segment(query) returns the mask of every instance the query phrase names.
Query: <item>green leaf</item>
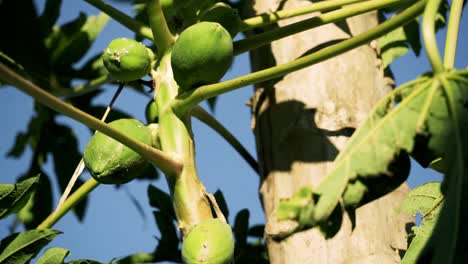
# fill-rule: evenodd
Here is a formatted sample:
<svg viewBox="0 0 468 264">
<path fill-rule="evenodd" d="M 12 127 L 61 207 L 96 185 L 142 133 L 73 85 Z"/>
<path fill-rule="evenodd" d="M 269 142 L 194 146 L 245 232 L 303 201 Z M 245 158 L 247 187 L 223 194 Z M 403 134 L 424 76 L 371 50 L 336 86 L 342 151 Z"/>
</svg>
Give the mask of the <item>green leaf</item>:
<svg viewBox="0 0 468 264">
<path fill-rule="evenodd" d="M 401 210 L 414 215 L 418 212 L 423 214 L 427 214 L 434 208 L 434 204 L 439 200 L 443 199 L 443 195 L 440 189 L 442 183 L 438 182 L 428 182 L 413 189 L 407 196 L 403 201 L 401 205 Z"/>
<path fill-rule="evenodd" d="M 418 257 L 426 245 L 432 233 L 437 222 L 442 205 L 443 195 L 440 190 L 441 182 L 430 182 L 417 187 L 410 192 L 402 203 L 401 208 L 404 211 L 414 215 L 418 212 L 422 213 L 424 217 L 420 226 L 416 226 L 412 228 L 412 232 L 408 235 L 411 240 L 409 242 L 409 246 L 401 262 L 403 264 L 417 263 Z"/>
<path fill-rule="evenodd" d="M 456 71 L 451 75 L 440 75 L 438 79 L 441 83 L 443 89 L 445 101 L 444 108 L 438 114 L 437 118 L 445 121 L 443 129 L 438 133 L 434 133 L 432 141 L 436 141 L 439 144 L 432 144 L 432 148 L 442 151 L 440 155 L 446 164 L 447 169 L 442 187 L 442 191 L 445 195 L 444 203 L 441 210 L 439 219 L 428 243 L 418 260 L 422 263 L 431 260 L 431 263 L 462 263 L 466 261 L 468 254 L 466 247 L 468 243 L 468 230 L 465 222 L 468 217 L 468 110 L 468 74 L 464 71 Z M 432 129 L 441 129 L 441 127 L 436 127 Z"/>
<path fill-rule="evenodd" d="M 7 155 L 10 157 L 19 158 L 23 154 L 25 149 L 28 142 L 29 135 L 25 133 L 19 132 L 16 136 L 14 146 L 8 151 Z"/>
<path fill-rule="evenodd" d="M 147 191 L 149 202 L 151 206 L 158 209 L 162 212 L 169 215 L 172 219 L 176 219 L 175 213 L 172 205 L 172 201 L 169 195 L 163 191 L 156 187 L 152 185 L 149 185 Z"/>
<path fill-rule="evenodd" d="M 219 207 L 221 211 L 225 217 L 227 220 L 229 216 L 229 212 L 227 204 L 224 196 L 221 190 L 218 189 L 214 194 L 214 196 Z"/>
<path fill-rule="evenodd" d="M 20 233 L 16 233 L 5 238 L 0 241 L 0 263 L 5 264 L 20 264 L 27 263 L 46 245 L 57 235 L 62 232 L 54 230 L 48 229 L 42 230 L 32 230 Z"/>
<path fill-rule="evenodd" d="M 247 239 L 249 228 L 249 218 L 250 214 L 248 209 L 241 209 L 236 216 L 234 224 L 234 235 L 236 242 L 236 247 L 241 248 L 242 248 L 246 247 L 247 243 Z"/>
<path fill-rule="evenodd" d="M 67 249 L 61 248 L 56 247 L 56 248 L 48 248 L 36 263 L 37 264 L 63 264 L 65 259 L 68 255 L 70 251 Z"/>
<path fill-rule="evenodd" d="M 156 222 L 161 234 L 158 244 L 154 253 L 154 261 L 178 261 L 180 256 L 179 247 L 179 240 L 176 229 L 174 225 L 174 220 L 169 217 L 165 212 L 155 211 L 154 215 Z"/>
<path fill-rule="evenodd" d="M 421 44 L 419 26 L 419 21 L 420 20 L 416 19 L 411 21 L 403 27 L 404 33 L 407 39 L 407 41 L 416 56 L 419 56 L 421 49 Z"/>
<path fill-rule="evenodd" d="M 153 254 L 147 253 L 136 253 L 129 255 L 118 260 L 112 263 L 117 264 L 135 264 L 148 263 L 155 262 L 155 258 Z"/>
<path fill-rule="evenodd" d="M 40 178 L 39 174 L 37 176 L 26 179 L 16 184 L 0 184 L 0 219 L 5 217 L 13 213 L 16 213 L 25 206 L 29 199 L 29 198 L 36 188 Z"/>
<path fill-rule="evenodd" d="M 60 27 L 55 27 L 52 32 L 47 41 L 47 46 L 50 52 L 51 63 L 58 71 L 62 67 L 67 67 L 81 59 L 91 46 L 97 36 L 102 30 L 106 24 L 109 18 L 105 13 L 95 16 L 91 16 L 87 18 L 83 13 L 78 18 Z"/>
<path fill-rule="evenodd" d="M 27 229 L 32 229 L 37 227 L 52 211 L 52 199 L 53 201 L 51 185 L 48 176 L 44 172 L 40 172 L 41 176 L 36 189 L 30 197 L 27 203 L 18 213 L 18 219 L 24 224 Z M 31 173 L 29 172 L 19 178 L 29 178 Z"/>
<path fill-rule="evenodd" d="M 107 263 L 103 263 L 98 261 L 86 259 L 82 259 L 80 260 L 75 260 L 65 263 L 68 264 L 105 264 Z"/>
<path fill-rule="evenodd" d="M 382 67 L 384 68 L 388 67 L 393 60 L 407 53 L 408 49 L 407 41 L 407 37 L 403 28 L 399 27 L 378 39 L 380 45 L 381 51 Z"/>
<path fill-rule="evenodd" d="M 43 32 L 45 35 L 49 34 L 52 28 L 56 22 L 60 14 L 60 10 L 62 1 L 60 0 L 47 0 L 43 12 L 39 18 L 42 28 Z"/>
</svg>

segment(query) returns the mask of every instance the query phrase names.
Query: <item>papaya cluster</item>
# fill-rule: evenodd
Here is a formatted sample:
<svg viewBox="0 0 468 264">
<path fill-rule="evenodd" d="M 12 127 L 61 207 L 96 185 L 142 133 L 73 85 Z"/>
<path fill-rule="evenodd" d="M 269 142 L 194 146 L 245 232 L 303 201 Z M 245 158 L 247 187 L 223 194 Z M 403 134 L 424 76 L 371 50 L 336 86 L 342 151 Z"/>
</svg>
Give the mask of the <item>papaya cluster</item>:
<svg viewBox="0 0 468 264">
<path fill-rule="evenodd" d="M 190 90 L 199 86 L 218 82 L 225 74 L 232 63 L 233 57 L 233 38 L 239 31 L 241 21 L 237 11 L 226 4 L 222 3 L 215 3 L 202 10 L 199 9 L 198 19 L 196 23 L 185 28 L 178 37 L 176 42 L 172 50 L 171 62 L 174 78 L 182 91 Z"/>
</svg>

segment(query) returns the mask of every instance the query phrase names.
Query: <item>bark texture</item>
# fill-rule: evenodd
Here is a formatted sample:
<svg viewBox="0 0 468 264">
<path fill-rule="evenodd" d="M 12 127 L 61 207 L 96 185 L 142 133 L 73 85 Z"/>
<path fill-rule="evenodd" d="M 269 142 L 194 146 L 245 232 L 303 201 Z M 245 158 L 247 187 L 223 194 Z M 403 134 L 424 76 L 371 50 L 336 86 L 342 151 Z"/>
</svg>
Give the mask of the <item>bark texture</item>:
<svg viewBox="0 0 468 264">
<path fill-rule="evenodd" d="M 296 234 L 282 241 L 276 241 L 267 236 L 280 228 L 273 215 L 280 199 L 291 197 L 302 185 L 317 184 L 333 165 L 333 161 L 339 152 L 345 145 L 354 130 L 366 117 L 372 108 L 391 88 L 389 81 L 385 78 L 378 56 L 378 44 L 373 42 L 337 57 L 269 82 L 257 85 L 252 100 L 252 124 L 255 134 L 262 178 L 260 192 L 266 216 L 266 240 L 271 263 L 399 263 L 401 254 L 406 248 L 406 231 L 412 224 L 414 219 L 408 215 L 398 213 L 397 209 L 408 190 L 406 183 L 390 194 L 358 209 L 356 213 L 356 227 L 352 229 L 349 217 L 345 214 L 340 231 L 331 239 L 324 239 L 316 229 L 310 229 Z M 372 12 L 356 17 L 350 18 L 346 22 L 333 24 L 314 29 L 274 42 L 270 46 L 250 52 L 253 71 L 294 60 L 304 54 L 365 31 L 377 25 L 377 14 Z M 266 0 L 257 0 L 252 3 L 252 15 L 310 4 L 310 1 L 290 0 L 286 1 Z M 300 17 L 280 22 L 281 26 L 304 19 Z"/>
</svg>

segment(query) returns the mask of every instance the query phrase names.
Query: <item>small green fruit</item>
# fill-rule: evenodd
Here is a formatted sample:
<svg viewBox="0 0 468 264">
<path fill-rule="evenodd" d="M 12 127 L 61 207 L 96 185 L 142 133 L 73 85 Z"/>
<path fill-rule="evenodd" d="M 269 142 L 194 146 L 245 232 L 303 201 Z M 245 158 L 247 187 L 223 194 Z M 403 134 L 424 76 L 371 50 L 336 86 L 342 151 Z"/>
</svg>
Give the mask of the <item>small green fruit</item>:
<svg viewBox="0 0 468 264">
<path fill-rule="evenodd" d="M 214 264 L 222 264 L 229 263 L 232 261 L 234 250 L 234 242 L 231 227 L 226 223 L 217 218 L 202 221 L 200 224 L 192 228 L 184 239 L 182 246 L 182 255 L 184 263 L 193 264 L 207 263 Z"/>
<path fill-rule="evenodd" d="M 200 17 L 200 21 L 204 21 L 217 22 L 221 24 L 230 34 L 233 39 L 240 29 L 241 20 L 239 16 L 237 10 L 224 3 L 220 2 L 215 4 L 203 12 Z"/>
<path fill-rule="evenodd" d="M 93 178 L 97 181 L 104 184 L 122 184 L 130 181 L 137 177 L 148 165 L 147 161 L 134 151 L 117 141 L 100 132 L 96 132 L 86 146 L 84 153 L 84 161 L 86 166 L 90 171 Z M 152 135 L 150 129 L 137 120 L 133 119 L 119 119 L 108 124 L 130 137 L 143 143 L 152 146 Z"/>
<path fill-rule="evenodd" d="M 232 39 L 228 31 L 222 27 L 219 23 L 213 22 L 201 22 L 187 28 L 181 34 L 174 45 L 172 52 L 171 63 L 175 81 L 184 90 L 207 84 L 218 82 L 224 75 L 231 65 L 233 57 L 233 48 Z"/>
<path fill-rule="evenodd" d="M 141 78 L 149 73 L 151 68 L 151 56 L 144 45 L 134 40 L 126 38 L 118 38 L 111 41 L 107 48 L 106 47 L 103 53 L 103 61 L 104 65 L 114 79 L 121 81 L 133 81 Z"/>
<path fill-rule="evenodd" d="M 145 109 L 145 114 L 148 125 L 150 123 L 156 123 L 158 122 L 159 112 L 158 106 L 154 100 L 151 100 L 147 105 Z"/>
</svg>

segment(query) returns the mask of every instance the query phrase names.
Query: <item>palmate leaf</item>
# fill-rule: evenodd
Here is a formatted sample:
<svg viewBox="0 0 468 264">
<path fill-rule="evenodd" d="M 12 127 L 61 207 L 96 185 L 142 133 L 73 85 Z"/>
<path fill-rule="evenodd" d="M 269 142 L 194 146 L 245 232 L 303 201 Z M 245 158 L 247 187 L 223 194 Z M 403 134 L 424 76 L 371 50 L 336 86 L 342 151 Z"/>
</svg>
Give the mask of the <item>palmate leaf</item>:
<svg viewBox="0 0 468 264">
<path fill-rule="evenodd" d="M 32 230 L 20 233 L 16 233 L 5 238 L 0 241 L 0 263 L 5 264 L 20 264 L 27 263 L 46 245 L 57 235 L 62 232 L 54 230 L 48 229 L 42 230 Z"/>
<path fill-rule="evenodd" d="M 50 63 L 54 68 L 59 69 L 62 67 L 70 67 L 70 65 L 78 61 L 86 53 L 97 36 L 102 30 L 107 23 L 109 18 L 106 14 L 102 14 L 95 16 L 86 17 L 83 13 L 78 18 L 65 25 L 58 27 L 54 27 L 53 31 L 46 41 L 46 45 L 49 51 L 51 52 L 50 57 L 51 58 Z"/>
<path fill-rule="evenodd" d="M 12 213 L 16 213 L 25 206 L 29 199 L 29 198 L 36 188 L 39 181 L 39 175 L 26 179 L 16 184 L 0 184 L 0 219 L 4 218 Z"/>
<path fill-rule="evenodd" d="M 468 219 L 468 116 L 468 74 L 458 74 L 452 77 L 443 75 L 439 77 L 446 99 L 446 109 L 445 124 L 447 133 L 443 134 L 435 134 L 435 136 L 440 143 L 441 156 L 446 170 L 442 190 L 445 195 L 444 204 L 441 209 L 440 216 L 434 231 L 427 245 L 422 254 L 418 259 L 418 263 L 465 263 L 468 256 L 468 229 L 464 222 Z"/>
<path fill-rule="evenodd" d="M 419 211 L 423 216 L 422 223 L 418 226 L 412 227 L 412 231 L 408 236 L 410 239 L 408 248 L 401 262 L 403 264 L 407 264 L 416 263 L 417 259 L 430 237 L 437 222 L 443 202 L 444 197 L 440 190 L 441 182 L 430 182 L 417 187 L 410 192 L 402 203 L 401 210 L 414 215 Z"/>
<path fill-rule="evenodd" d="M 356 207 L 379 197 L 391 190 L 387 186 L 394 183 L 394 189 L 407 178 L 408 170 L 401 168 L 400 159 L 407 153 L 411 153 L 423 166 L 427 166 L 431 161 L 438 157 L 444 158 L 447 138 L 452 137 L 445 90 L 441 85 L 440 81 L 442 77 L 452 82 L 468 79 L 468 70 L 463 70 L 441 74 L 435 77 L 424 76 L 395 90 L 378 104 L 369 117 L 355 133 L 348 143 L 346 147 L 339 155 L 335 161 L 335 166 L 319 185 L 314 188 L 315 205 L 308 213 L 308 217 L 301 217 L 300 226 L 311 227 L 328 220 L 335 208 L 343 197 L 352 201 L 342 201 L 345 205 Z M 465 102 L 466 112 L 466 95 L 460 95 L 456 102 Z M 387 181 L 384 185 L 380 185 L 382 181 Z M 449 90 L 458 90 L 453 87 Z"/>
</svg>

